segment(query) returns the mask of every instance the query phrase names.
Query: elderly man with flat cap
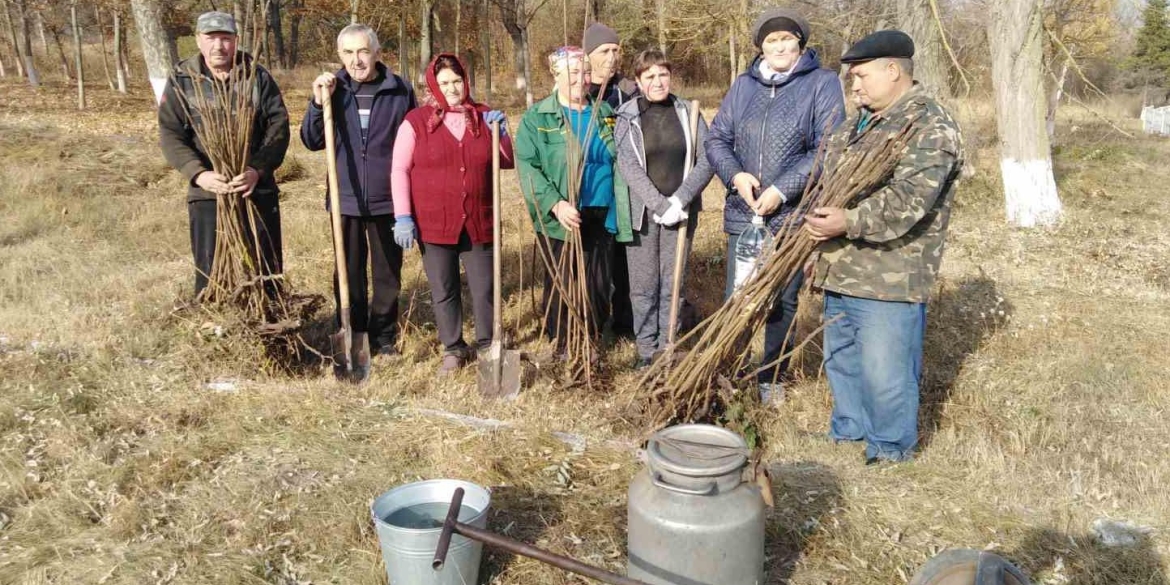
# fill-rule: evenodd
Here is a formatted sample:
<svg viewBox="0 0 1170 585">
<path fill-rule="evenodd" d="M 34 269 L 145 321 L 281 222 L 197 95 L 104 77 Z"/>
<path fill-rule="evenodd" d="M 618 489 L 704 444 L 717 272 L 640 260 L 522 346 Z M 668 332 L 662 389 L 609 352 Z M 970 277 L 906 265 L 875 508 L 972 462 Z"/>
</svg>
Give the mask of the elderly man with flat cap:
<svg viewBox="0 0 1170 585">
<path fill-rule="evenodd" d="M 918 444 L 917 422 L 926 306 L 939 270 L 954 192 L 964 158 L 960 128 L 951 115 L 913 80 L 914 41 L 902 31 L 890 30 L 875 32 L 856 43 L 841 59 L 850 66 L 851 96 L 860 109 L 829 138 L 827 165 L 843 150 L 884 148 L 894 136 L 908 126 L 910 134 L 898 163 L 868 194 L 846 208 L 819 207 L 806 217 L 805 229 L 810 237 L 821 243 L 813 282 L 825 293 L 824 316 L 827 321 L 838 318 L 825 329 L 824 362 L 834 401 L 829 434 L 834 441 L 865 441 L 865 464 L 910 460 Z"/>
<path fill-rule="evenodd" d="M 215 172 L 206 150 L 197 139 L 194 125 L 200 123 L 201 117 L 195 107 L 196 90 L 210 96 L 214 95 L 213 80 L 223 83 L 232 91 L 238 91 L 239 71 L 247 70 L 253 57 L 237 49 L 238 31 L 233 15 L 221 12 L 208 12 L 199 16 L 196 23 L 196 42 L 200 53 L 178 63 L 162 94 L 158 114 L 161 149 L 167 162 L 181 173 L 188 182 L 187 195 L 191 246 L 196 268 L 194 286 L 196 297 L 207 286 L 215 249 L 217 194 L 232 194 L 251 199 L 260 221 L 257 226 L 262 272 L 265 276 L 282 272 L 282 247 L 278 190 L 273 173 L 283 162 L 290 140 L 289 118 L 279 87 L 267 70 L 257 64 L 252 81 L 252 103 L 256 107 L 247 169 L 238 176 L 228 177 Z"/>
<path fill-rule="evenodd" d="M 615 112 L 625 103 L 641 95 L 634 81 L 623 77 L 620 72 L 621 58 L 621 45 L 619 36 L 614 29 L 600 22 L 595 22 L 586 29 L 583 39 L 583 49 L 589 61 L 589 95 L 596 100 L 605 101 Z M 613 332 L 619 335 L 632 336 L 634 330 L 626 245 L 615 241 L 609 260 L 612 277 L 611 324 Z"/>
</svg>

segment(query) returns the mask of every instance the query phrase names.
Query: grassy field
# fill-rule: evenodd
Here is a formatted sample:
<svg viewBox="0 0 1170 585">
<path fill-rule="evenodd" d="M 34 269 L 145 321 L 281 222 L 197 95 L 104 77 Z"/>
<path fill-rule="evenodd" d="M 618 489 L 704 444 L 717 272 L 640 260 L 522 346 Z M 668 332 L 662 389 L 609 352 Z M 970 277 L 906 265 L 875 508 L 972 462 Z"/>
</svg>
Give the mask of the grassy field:
<svg viewBox="0 0 1170 585">
<path fill-rule="evenodd" d="M 211 315 L 179 307 L 190 295 L 191 265 L 182 179 L 166 167 L 158 150 L 152 106 L 145 93 L 123 99 L 95 90 L 92 110 L 76 114 L 68 88 L 49 86 L 36 94 L 9 78 L 0 89 L 0 583 L 384 583 L 386 579 L 367 507 L 373 497 L 392 486 L 424 478 L 459 477 L 494 488 L 492 529 L 624 573 L 625 489 L 639 468 L 632 449 L 640 434 L 623 416 L 634 385 L 632 344 L 620 341 L 608 351 L 613 391 L 558 391 L 541 375 L 515 402 L 481 402 L 471 369 L 441 383 L 434 378 L 439 348 L 416 252 L 407 255 L 402 303 L 416 299 L 402 358 L 376 362 L 371 382 L 361 387 L 340 385 L 320 370 L 290 375 L 264 371 L 258 353 Z M 993 548 L 1028 570 L 1039 584 L 1148 585 L 1167 583 L 1170 549 L 1170 365 L 1170 241 L 1165 186 L 1170 183 L 1170 146 L 1160 139 L 1123 137 L 1082 110 L 1062 114 L 1056 163 L 1067 219 L 1052 231 L 1015 231 L 1004 225 L 991 115 L 985 106 L 961 103 L 960 111 L 976 171 L 960 188 L 939 290 L 929 309 L 921 455 L 911 464 L 866 468 L 858 446 L 832 446 L 816 439 L 826 429 L 831 398 L 811 354 L 783 409 L 753 414 L 764 434 L 777 505 L 768 522 L 768 583 L 879 585 L 905 582 L 927 558 L 948 547 Z M 327 294 L 332 261 L 323 198 L 324 161 L 294 140 L 282 175 L 286 270 L 297 291 Z M 506 174 L 507 323 L 524 347 L 533 347 L 528 228 L 513 173 Z M 690 291 L 702 314 L 714 309 L 722 291 L 721 193 L 710 187 L 692 260 Z M 492 552 L 483 569 L 484 582 L 519 585 L 583 582 L 532 560 Z M 1102 517 L 1152 528 L 1134 547 L 1109 549 L 1094 539 L 1091 526 Z M 307 76 L 285 93 L 297 131 L 307 95 Z M 435 414 L 438 410 L 505 421 L 499 428 L 470 427 Z M 333 326 L 326 310 L 310 328 L 314 340 Z M 584 437 L 585 446 L 567 444 L 560 432 Z"/>
</svg>

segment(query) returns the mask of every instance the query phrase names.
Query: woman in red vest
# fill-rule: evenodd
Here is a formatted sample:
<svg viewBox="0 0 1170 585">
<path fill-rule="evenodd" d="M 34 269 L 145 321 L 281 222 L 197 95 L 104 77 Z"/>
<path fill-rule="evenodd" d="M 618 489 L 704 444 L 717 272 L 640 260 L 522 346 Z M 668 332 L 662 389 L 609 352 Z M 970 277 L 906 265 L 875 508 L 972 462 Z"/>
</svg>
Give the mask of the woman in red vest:
<svg viewBox="0 0 1170 585">
<path fill-rule="evenodd" d="M 501 130 L 500 155 L 502 168 L 513 168 L 512 146 L 504 114 L 472 100 L 465 67 L 454 54 L 443 53 L 434 58 L 425 73 L 430 95 L 422 106 L 408 113 L 396 136 L 391 166 L 392 193 L 395 212 L 395 242 L 408 249 L 417 237 L 432 294 L 435 319 L 444 352 L 438 375 L 454 373 L 475 355 L 464 339 L 459 264 L 462 259 L 471 292 L 478 348 L 486 348 L 491 342 L 493 304 L 492 257 L 492 141 L 489 123 L 499 121 Z"/>
</svg>

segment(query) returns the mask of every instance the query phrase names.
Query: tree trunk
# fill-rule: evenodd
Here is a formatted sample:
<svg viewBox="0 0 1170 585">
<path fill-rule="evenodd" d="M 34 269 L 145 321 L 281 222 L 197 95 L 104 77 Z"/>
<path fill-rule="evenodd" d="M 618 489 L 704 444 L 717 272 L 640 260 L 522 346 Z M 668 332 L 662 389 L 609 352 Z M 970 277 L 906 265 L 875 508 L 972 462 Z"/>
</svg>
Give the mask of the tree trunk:
<svg viewBox="0 0 1170 585">
<path fill-rule="evenodd" d="M 19 41 L 9 10 L 7 0 L 0 0 L 0 8 L 3 8 L 3 13 L 8 31 L 16 65 L 17 72 L 19 77 L 25 77 L 24 66 L 22 62 L 22 55 Z"/>
<path fill-rule="evenodd" d="M 729 23 L 729 58 L 730 84 L 734 84 L 735 81 L 738 75 L 736 53 L 736 26 L 734 20 Z"/>
<path fill-rule="evenodd" d="M 105 31 L 104 25 L 101 19 L 101 11 L 99 7 L 95 5 L 94 10 L 95 21 L 99 32 L 103 70 L 109 90 L 114 90 L 116 86 L 110 73 Z"/>
<path fill-rule="evenodd" d="M 655 0 L 657 23 L 657 32 L 658 48 L 663 54 L 667 54 L 667 30 L 666 7 L 666 0 Z"/>
<path fill-rule="evenodd" d="M 236 21 L 238 25 L 243 22 L 244 13 L 242 5 L 240 0 L 232 0 L 232 11 L 233 17 Z"/>
<path fill-rule="evenodd" d="M 267 26 L 272 33 L 273 48 L 275 60 L 274 63 L 278 64 L 282 68 L 287 68 L 288 64 L 286 58 L 284 39 L 282 30 L 281 7 L 281 2 L 278 0 L 269 0 L 269 6 Z"/>
<path fill-rule="evenodd" d="M 399 73 L 404 80 L 412 79 L 408 70 L 409 62 L 407 50 L 408 44 L 406 36 L 406 18 L 400 18 L 398 32 L 398 59 Z"/>
<path fill-rule="evenodd" d="M 239 39 L 238 45 L 241 50 L 248 53 L 252 53 L 257 48 L 252 46 L 255 35 L 253 25 L 254 7 L 256 0 L 244 0 L 243 13 L 243 20 L 237 20 L 238 31 L 242 34 L 237 35 Z"/>
<path fill-rule="evenodd" d="M 43 17 L 39 11 L 35 11 L 38 34 L 42 44 L 42 48 L 44 55 L 48 58 L 50 51 L 49 45 L 47 39 Z"/>
<path fill-rule="evenodd" d="M 351 8 L 350 15 L 350 24 L 358 24 L 358 16 L 359 0 L 351 0 L 350 4 Z"/>
<path fill-rule="evenodd" d="M 915 44 L 914 67 L 914 78 L 919 81 L 930 94 L 936 97 L 947 98 L 952 95 L 949 80 L 949 72 L 941 28 L 941 24 L 935 20 L 930 0 L 896 0 L 896 16 L 898 27 L 912 37 Z"/>
<path fill-rule="evenodd" d="M 590 9 L 590 16 L 593 22 L 604 22 L 603 13 L 605 7 L 604 0 L 586 0 L 589 2 L 588 6 Z"/>
<path fill-rule="evenodd" d="M 534 97 L 531 80 L 532 80 L 531 61 L 529 52 L 528 27 L 523 30 L 522 38 L 523 48 L 523 71 L 525 95 L 526 106 L 530 108 L 534 103 Z"/>
<path fill-rule="evenodd" d="M 1066 57 L 1063 61 L 1059 75 L 1057 76 L 1055 85 L 1049 95 L 1048 107 L 1046 119 L 1046 128 L 1049 141 L 1052 145 L 1056 144 L 1055 136 L 1056 116 L 1059 103 L 1063 96 L 1063 92 L 1070 67 L 1070 62 Z"/>
<path fill-rule="evenodd" d="M 462 0 L 455 0 L 455 9 L 456 13 L 455 16 L 454 39 L 454 51 L 456 55 L 460 55 L 460 40 L 461 32 L 462 10 L 461 11 L 462 4 Z"/>
<path fill-rule="evenodd" d="M 75 68 L 77 75 L 78 105 L 78 109 L 85 109 L 86 105 L 86 98 L 84 84 L 84 75 L 80 29 L 77 17 L 77 2 L 74 0 L 70 7 L 70 12 L 72 25 L 75 61 Z"/>
<path fill-rule="evenodd" d="M 50 27 L 50 31 L 57 49 L 58 57 L 63 76 L 66 81 L 72 81 L 72 77 L 69 66 L 69 61 L 63 48 L 63 44 L 60 37 L 60 31 L 55 27 Z"/>
<path fill-rule="evenodd" d="M 425 84 L 427 67 L 429 66 L 432 54 L 433 42 L 433 23 L 435 0 L 420 0 L 421 16 L 420 22 L 419 51 L 419 62 L 418 76 L 417 80 L 420 85 Z M 437 100 L 439 96 L 435 96 Z"/>
<path fill-rule="evenodd" d="M 31 16 L 25 6 L 25 0 L 16 0 L 16 9 L 21 22 L 22 42 L 23 40 L 22 54 L 24 61 L 25 74 L 27 75 L 30 85 L 34 87 L 39 87 L 39 77 L 36 70 L 31 46 L 30 29 L 30 22 Z"/>
<path fill-rule="evenodd" d="M 528 92 L 528 78 L 526 74 L 528 68 L 525 64 L 528 60 L 525 30 L 527 23 L 522 21 L 523 0 L 498 0 L 496 4 L 500 14 L 501 22 L 512 41 L 513 49 L 513 62 L 516 90 Z"/>
<path fill-rule="evenodd" d="M 299 31 L 301 19 L 301 0 L 295 0 L 289 4 L 289 18 L 290 22 L 288 50 L 288 67 L 291 69 L 296 67 L 299 63 Z"/>
<path fill-rule="evenodd" d="M 131 0 L 131 5 L 150 81 L 157 103 L 161 98 L 172 69 L 178 60 L 167 33 L 162 24 L 160 8 L 157 0 Z"/>
<path fill-rule="evenodd" d="M 489 103 L 492 98 L 493 89 L 492 84 L 492 51 L 490 29 L 491 30 L 488 0 L 484 0 L 483 9 L 483 18 L 482 35 L 484 69 L 485 91 L 485 96 Z"/>
<path fill-rule="evenodd" d="M 117 91 L 123 94 L 127 93 L 127 64 L 124 55 L 124 26 L 121 17 L 121 10 L 117 9 L 114 13 L 114 45 L 115 65 L 117 85 Z"/>
<path fill-rule="evenodd" d="M 1008 223 L 1020 227 L 1051 226 L 1060 219 L 1062 211 L 1054 180 L 1050 146 L 1045 128 L 1045 115 L 1042 36 L 1043 24 L 1040 4 L 1034 0 L 1000 0 L 991 4 L 987 31 L 992 63 L 992 76 L 995 93 L 1001 164 Z"/>
</svg>

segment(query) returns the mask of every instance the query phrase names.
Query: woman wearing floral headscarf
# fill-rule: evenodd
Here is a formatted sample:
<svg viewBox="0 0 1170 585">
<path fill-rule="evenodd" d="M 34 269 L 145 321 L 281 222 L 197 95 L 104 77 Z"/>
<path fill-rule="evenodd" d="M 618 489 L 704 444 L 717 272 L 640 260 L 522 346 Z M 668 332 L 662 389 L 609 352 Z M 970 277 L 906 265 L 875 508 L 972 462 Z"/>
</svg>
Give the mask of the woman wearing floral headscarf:
<svg viewBox="0 0 1170 585">
<path fill-rule="evenodd" d="M 613 243 L 632 241 L 628 190 L 615 166 L 616 150 L 613 134 L 615 113 L 604 101 L 595 101 L 588 94 L 588 61 L 580 47 L 557 48 L 549 57 L 550 70 L 556 81 L 555 92 L 529 109 L 522 118 L 516 137 L 516 157 L 521 187 L 533 222 L 542 242 L 547 237 L 553 264 L 559 260 L 565 239 L 570 231 L 579 232 L 586 259 L 586 281 L 589 292 L 593 331 L 599 331 L 609 316 Z M 546 336 L 563 344 L 561 324 L 568 313 L 546 271 L 544 298 Z M 569 140 L 577 140 L 584 155 L 576 206 L 570 203 L 567 145 Z"/>
<path fill-rule="evenodd" d="M 492 216 L 492 141 L 489 123 L 499 121 L 501 130 L 500 155 L 502 168 L 513 168 L 511 140 L 507 137 L 505 115 L 471 99 L 465 66 L 454 54 L 444 53 L 435 57 L 425 73 L 431 96 L 424 105 L 408 113 L 396 136 L 392 160 L 391 181 L 396 216 L 395 242 L 408 249 L 417 237 L 432 294 L 435 319 L 444 352 L 438 375 L 450 374 L 466 364 L 473 354 L 461 335 L 463 323 L 459 263 L 462 259 L 472 297 L 478 348 L 483 349 L 490 345 L 493 323 L 492 243 L 494 238 Z"/>
</svg>

